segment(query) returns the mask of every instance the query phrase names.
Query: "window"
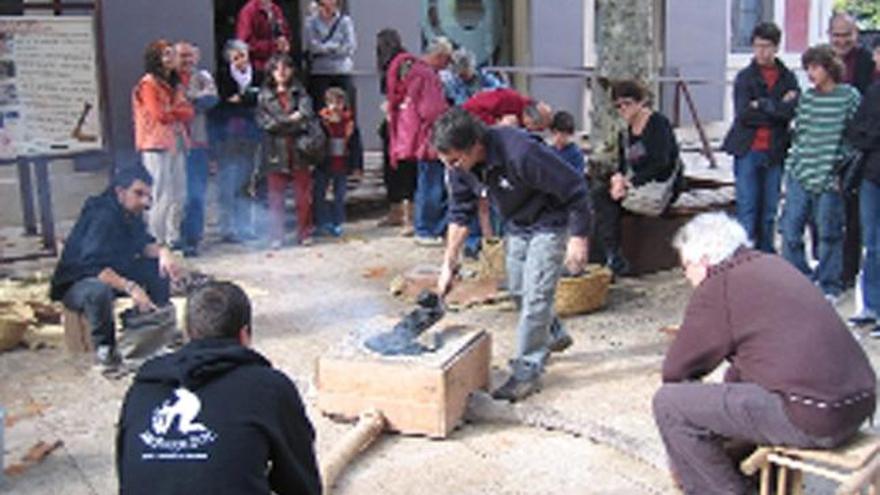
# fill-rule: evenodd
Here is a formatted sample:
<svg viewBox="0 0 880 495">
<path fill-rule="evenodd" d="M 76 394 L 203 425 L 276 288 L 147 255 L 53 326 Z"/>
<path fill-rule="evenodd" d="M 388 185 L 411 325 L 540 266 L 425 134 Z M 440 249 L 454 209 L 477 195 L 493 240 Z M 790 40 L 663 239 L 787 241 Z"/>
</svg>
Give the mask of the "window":
<svg viewBox="0 0 880 495">
<path fill-rule="evenodd" d="M 751 52 L 751 44 L 750 39 L 752 30 L 759 22 L 774 21 L 773 0 L 731 0 L 731 30 L 730 49 L 732 53 L 746 53 Z"/>
</svg>

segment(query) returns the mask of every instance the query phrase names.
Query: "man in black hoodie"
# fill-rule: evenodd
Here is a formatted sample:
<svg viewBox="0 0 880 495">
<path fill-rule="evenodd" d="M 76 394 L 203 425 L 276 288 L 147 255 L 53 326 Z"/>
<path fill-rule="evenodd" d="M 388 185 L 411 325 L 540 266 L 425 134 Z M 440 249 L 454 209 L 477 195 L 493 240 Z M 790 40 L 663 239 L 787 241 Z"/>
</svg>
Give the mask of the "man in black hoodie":
<svg viewBox="0 0 880 495">
<path fill-rule="evenodd" d="M 295 385 L 282 373 L 274 369 L 264 357 L 249 348 L 251 340 L 251 305 L 246 295 L 237 285 L 227 282 L 212 282 L 190 296 L 187 303 L 186 331 L 190 342 L 177 352 L 153 359 L 142 366 L 124 400 L 118 426 L 116 457 L 121 495 L 146 494 L 242 494 L 317 495 L 321 493 L 321 484 L 313 449 L 314 432 Z"/>
<path fill-rule="evenodd" d="M 120 169 L 116 174 L 110 187 L 103 193 L 87 200 L 75 225 L 67 239 L 62 254 L 51 281 L 50 296 L 54 301 L 62 301 L 67 308 L 84 313 L 90 325 L 97 363 L 111 368 L 121 360 L 117 354 L 113 313 L 113 299 L 120 294 L 128 294 L 139 310 L 145 313 L 169 304 L 169 279 L 178 276 L 178 266 L 169 249 L 156 243 L 155 239 L 149 234 L 142 213 L 150 206 L 152 178 L 146 169 L 139 165 Z"/>
</svg>

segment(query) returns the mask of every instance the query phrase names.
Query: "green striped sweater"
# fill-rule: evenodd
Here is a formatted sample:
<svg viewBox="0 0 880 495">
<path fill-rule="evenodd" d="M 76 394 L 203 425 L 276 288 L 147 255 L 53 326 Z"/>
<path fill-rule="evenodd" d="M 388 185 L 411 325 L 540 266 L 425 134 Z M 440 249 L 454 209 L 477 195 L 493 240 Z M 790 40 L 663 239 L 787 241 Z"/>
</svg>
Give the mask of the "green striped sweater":
<svg viewBox="0 0 880 495">
<path fill-rule="evenodd" d="M 835 185 L 831 172 L 836 162 L 842 158 L 845 150 L 842 138 L 846 122 L 856 113 L 861 97 L 857 90 L 848 84 L 838 84 L 830 93 L 821 93 L 812 88 L 807 91 L 801 96 L 796 112 L 795 121 L 794 140 L 785 164 L 789 172 L 808 192 L 819 193 L 832 189 Z"/>
</svg>

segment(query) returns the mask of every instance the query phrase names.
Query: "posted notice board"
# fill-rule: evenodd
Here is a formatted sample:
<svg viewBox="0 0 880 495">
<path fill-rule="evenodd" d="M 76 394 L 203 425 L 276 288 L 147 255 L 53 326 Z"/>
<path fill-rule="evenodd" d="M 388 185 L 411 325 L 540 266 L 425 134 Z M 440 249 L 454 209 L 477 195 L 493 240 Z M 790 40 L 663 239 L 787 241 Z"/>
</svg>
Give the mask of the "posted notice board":
<svg viewBox="0 0 880 495">
<path fill-rule="evenodd" d="M 0 160 L 37 156 L 63 156 L 104 149 L 101 121 L 102 112 L 98 77 L 98 69 L 93 21 L 91 16 L 48 17 L 27 16 L 0 16 Z"/>
</svg>

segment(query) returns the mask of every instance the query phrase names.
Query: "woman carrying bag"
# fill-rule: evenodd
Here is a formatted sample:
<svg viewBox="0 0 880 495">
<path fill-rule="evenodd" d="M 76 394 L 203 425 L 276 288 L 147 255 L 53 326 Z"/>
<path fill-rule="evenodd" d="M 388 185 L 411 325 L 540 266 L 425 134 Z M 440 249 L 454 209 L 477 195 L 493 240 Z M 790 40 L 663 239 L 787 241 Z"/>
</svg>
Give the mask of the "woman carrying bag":
<svg viewBox="0 0 880 495">
<path fill-rule="evenodd" d="M 674 200 L 683 172 L 680 161 L 678 145 L 670 122 L 663 114 L 650 109 L 647 92 L 637 81 L 625 80 L 614 84 L 612 91 L 612 98 L 619 115 L 627 125 L 627 130 L 620 135 L 619 168 L 612 174 L 608 188 L 600 187 L 593 190 L 593 200 L 596 213 L 596 229 L 605 249 L 607 266 L 617 275 L 626 275 L 629 271 L 629 264 L 622 254 L 620 243 L 621 215 L 624 210 L 644 216 L 659 216 Z"/>
</svg>

